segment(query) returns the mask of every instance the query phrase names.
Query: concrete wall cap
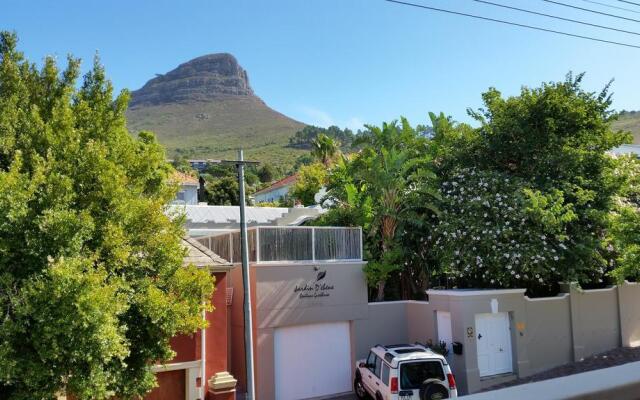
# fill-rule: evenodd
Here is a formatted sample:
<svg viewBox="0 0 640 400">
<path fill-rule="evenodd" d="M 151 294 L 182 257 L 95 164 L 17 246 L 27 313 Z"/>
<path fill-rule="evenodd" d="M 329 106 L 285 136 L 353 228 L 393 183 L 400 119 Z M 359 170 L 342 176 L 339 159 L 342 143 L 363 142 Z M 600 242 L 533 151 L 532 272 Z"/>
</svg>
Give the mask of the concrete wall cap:
<svg viewBox="0 0 640 400">
<path fill-rule="evenodd" d="M 217 392 L 219 391 L 226 390 L 234 389 L 236 387 L 237 381 L 228 371 L 224 371 L 222 372 L 217 372 L 214 376 L 210 378 L 208 382 L 210 390 Z"/>
<path fill-rule="evenodd" d="M 437 290 L 433 289 L 431 290 L 427 290 L 427 295 L 454 296 L 491 296 L 507 294 L 524 294 L 527 289 L 459 289 Z"/>
<path fill-rule="evenodd" d="M 564 299 L 570 296 L 570 294 L 568 293 L 561 293 L 557 295 L 552 297 L 531 298 L 527 296 L 524 296 L 526 300 L 531 301 L 542 301 L 555 300 L 559 300 Z"/>
<path fill-rule="evenodd" d="M 383 301 L 369 302 L 368 304 L 371 306 L 379 305 L 392 304 L 408 304 L 412 303 L 423 304 L 429 304 L 429 302 L 428 301 L 416 300 L 395 300 L 391 301 Z"/>
</svg>

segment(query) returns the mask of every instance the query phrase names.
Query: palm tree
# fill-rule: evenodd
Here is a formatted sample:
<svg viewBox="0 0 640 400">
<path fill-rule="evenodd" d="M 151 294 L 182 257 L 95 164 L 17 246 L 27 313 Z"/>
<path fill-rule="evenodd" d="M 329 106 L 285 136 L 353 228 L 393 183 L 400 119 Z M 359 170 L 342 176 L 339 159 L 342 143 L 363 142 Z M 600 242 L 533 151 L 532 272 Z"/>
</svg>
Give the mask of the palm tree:
<svg viewBox="0 0 640 400">
<path fill-rule="evenodd" d="M 326 166 L 329 166 L 330 163 L 334 158 L 340 151 L 340 143 L 336 140 L 322 133 L 312 140 L 311 145 L 312 147 L 311 154 L 320 161 Z"/>
<path fill-rule="evenodd" d="M 394 271 L 402 268 L 402 256 L 396 236 L 397 230 L 404 218 L 410 218 L 415 204 L 415 197 L 420 197 L 420 207 L 437 211 L 434 200 L 438 195 L 434 187 L 435 175 L 431 170 L 431 160 L 426 150 L 427 143 L 403 120 L 401 126 L 394 122 L 383 125 L 382 129 L 369 126 L 370 134 L 360 141 L 366 145 L 357 161 L 363 164 L 355 169 L 360 170 L 359 177 L 366 185 L 373 200 L 374 216 L 369 234 L 379 238 L 378 255 L 378 262 L 372 263 L 369 272 L 377 288 L 377 300 L 382 302 L 387 278 Z"/>
</svg>

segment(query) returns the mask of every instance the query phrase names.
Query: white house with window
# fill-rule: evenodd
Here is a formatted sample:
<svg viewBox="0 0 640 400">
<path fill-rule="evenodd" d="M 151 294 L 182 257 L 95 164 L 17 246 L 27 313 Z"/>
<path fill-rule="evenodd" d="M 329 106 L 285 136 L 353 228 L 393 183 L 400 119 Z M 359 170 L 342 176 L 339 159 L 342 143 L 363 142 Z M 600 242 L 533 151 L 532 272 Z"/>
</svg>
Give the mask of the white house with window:
<svg viewBox="0 0 640 400">
<path fill-rule="evenodd" d="M 183 173 L 179 172 L 175 172 L 170 180 L 180 184 L 180 189 L 177 194 L 173 204 L 188 205 L 198 205 L 198 193 L 199 183 L 198 179 L 190 175 Z"/>
</svg>

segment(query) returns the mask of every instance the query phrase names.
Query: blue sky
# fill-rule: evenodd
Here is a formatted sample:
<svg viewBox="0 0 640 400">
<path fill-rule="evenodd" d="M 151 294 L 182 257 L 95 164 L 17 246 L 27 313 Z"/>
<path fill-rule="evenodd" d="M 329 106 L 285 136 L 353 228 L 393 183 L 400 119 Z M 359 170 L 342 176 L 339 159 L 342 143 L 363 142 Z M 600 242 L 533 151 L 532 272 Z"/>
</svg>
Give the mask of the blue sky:
<svg viewBox="0 0 640 400">
<path fill-rule="evenodd" d="M 492 85 L 508 95 L 516 94 L 522 85 L 537 86 L 543 81 L 562 80 L 568 71 L 587 72 L 586 88 L 599 91 L 612 77 L 615 109 L 640 109 L 640 50 L 596 43 L 392 4 L 381 0 L 349 0 L 107 1 L 28 1 L 4 0 L 0 13 L 0 29 L 16 30 L 21 40 L 20 47 L 31 60 L 40 62 L 45 55 L 55 54 L 62 62 L 68 52 L 83 59 L 85 68 L 89 66 L 94 53 L 98 51 L 116 88 L 138 89 L 156 73 L 165 73 L 185 61 L 207 53 L 226 52 L 234 54 L 248 73 L 255 92 L 273 108 L 300 121 L 324 126 L 334 124 L 356 128 L 363 123 L 375 123 L 406 116 L 414 124 L 427 122 L 427 111 L 442 111 L 460 121 L 470 122 L 465 108 L 481 106 L 480 94 Z M 467 0 L 413 0 L 419 3 L 640 45 L 640 36 L 611 32 L 501 9 Z M 640 32 L 640 23 L 598 16 L 557 6 L 538 0 L 493 0 L 500 3 Z M 598 0 L 604 3 L 628 8 L 637 12 L 607 8 L 582 0 L 561 0 L 571 4 L 640 19 L 640 7 L 612 0 Z"/>
</svg>

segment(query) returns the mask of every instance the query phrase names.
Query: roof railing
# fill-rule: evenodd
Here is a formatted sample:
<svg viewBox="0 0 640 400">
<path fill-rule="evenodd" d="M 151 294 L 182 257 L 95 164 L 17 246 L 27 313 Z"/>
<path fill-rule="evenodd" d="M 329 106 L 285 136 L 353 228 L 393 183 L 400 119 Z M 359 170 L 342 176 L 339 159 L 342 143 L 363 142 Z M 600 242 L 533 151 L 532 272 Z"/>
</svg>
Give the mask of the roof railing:
<svg viewBox="0 0 640 400">
<path fill-rule="evenodd" d="M 249 261 L 256 263 L 269 263 L 288 262 L 292 263 L 360 261 L 363 259 L 362 230 L 358 227 L 315 227 L 293 226 L 261 226 L 248 228 Z M 240 231 L 233 231 L 196 238 L 199 242 L 223 258 L 233 263 L 241 263 L 240 236 Z"/>
</svg>

